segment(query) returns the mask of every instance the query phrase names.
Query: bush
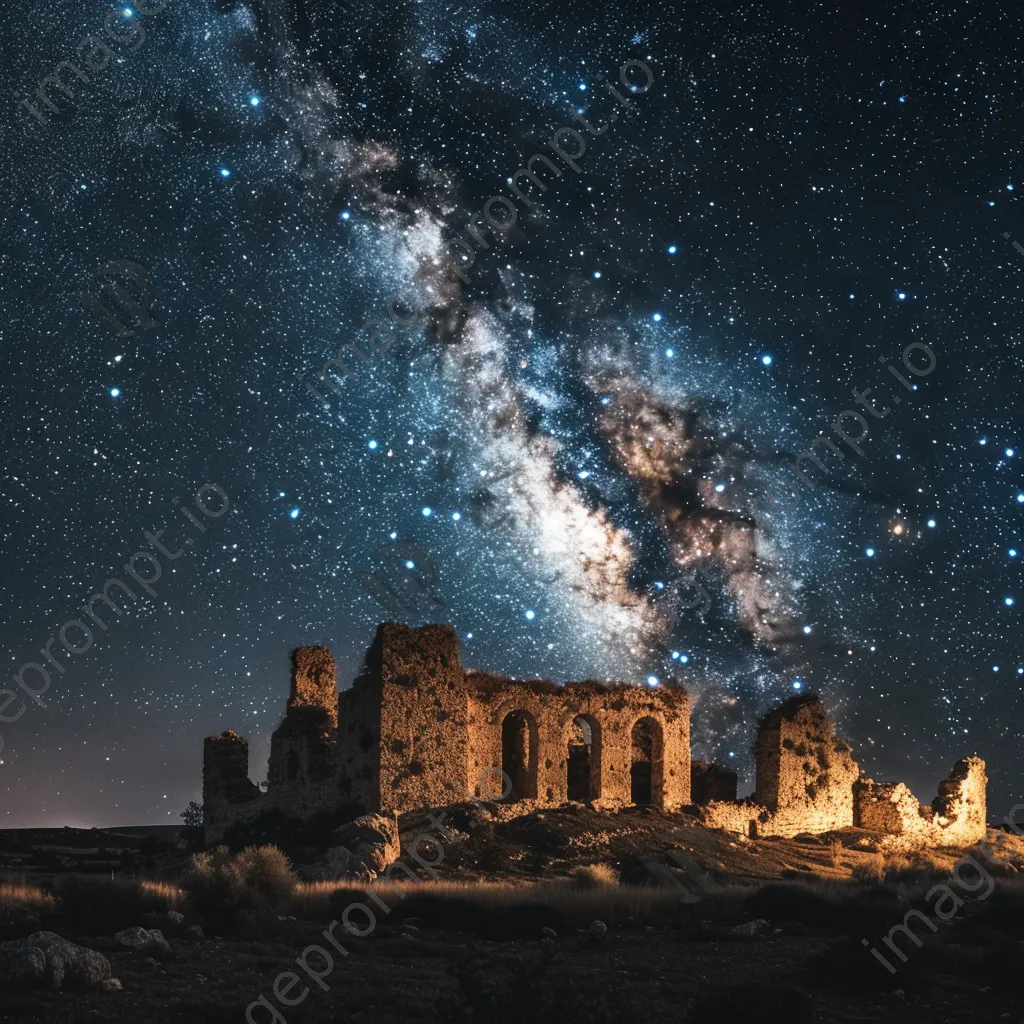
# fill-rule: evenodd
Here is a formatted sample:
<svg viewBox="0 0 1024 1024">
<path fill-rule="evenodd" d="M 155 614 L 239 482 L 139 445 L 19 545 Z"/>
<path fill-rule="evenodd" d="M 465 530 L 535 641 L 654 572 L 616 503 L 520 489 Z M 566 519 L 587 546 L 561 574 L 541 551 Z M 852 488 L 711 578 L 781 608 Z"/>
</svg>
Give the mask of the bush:
<svg viewBox="0 0 1024 1024">
<path fill-rule="evenodd" d="M 852 871 L 852 880 L 860 882 L 880 882 L 884 880 L 886 868 L 885 859 L 881 852 L 875 852 L 863 862 L 855 865 Z"/>
<path fill-rule="evenodd" d="M 160 890 L 144 886 L 140 881 L 120 878 L 115 879 L 73 874 L 59 879 L 56 884 L 56 894 L 61 902 L 63 915 L 74 928 L 86 934 L 110 934 L 128 927 L 139 925 L 143 916 L 148 913 L 165 913 L 172 905 L 168 895 Z"/>
<path fill-rule="evenodd" d="M 580 889 L 593 889 L 608 886 L 618 885 L 619 880 L 617 871 L 608 864 L 599 863 L 580 866 L 573 871 L 573 887 Z"/>
<path fill-rule="evenodd" d="M 249 847 L 234 855 L 223 845 L 212 850 L 194 854 L 182 880 L 182 886 L 188 894 L 190 903 L 208 925 L 229 930 L 241 930 L 257 928 L 286 906 L 294 891 L 298 881 L 286 856 L 275 846 Z"/>
</svg>

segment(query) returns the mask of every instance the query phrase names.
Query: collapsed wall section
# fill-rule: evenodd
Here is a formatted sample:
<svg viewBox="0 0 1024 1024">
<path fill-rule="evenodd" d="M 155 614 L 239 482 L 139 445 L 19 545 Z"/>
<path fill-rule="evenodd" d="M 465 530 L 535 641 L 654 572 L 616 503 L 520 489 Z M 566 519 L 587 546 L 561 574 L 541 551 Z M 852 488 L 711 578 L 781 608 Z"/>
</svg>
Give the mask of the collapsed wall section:
<svg viewBox="0 0 1024 1024">
<path fill-rule="evenodd" d="M 948 777 L 940 782 L 938 795 L 930 806 L 920 804 L 904 783 L 879 783 L 869 779 L 860 780 L 855 787 L 855 821 L 858 826 L 890 835 L 904 837 L 913 844 L 936 846 L 969 846 L 985 838 L 987 824 L 985 762 L 977 756 L 959 759 Z"/>
<path fill-rule="evenodd" d="M 691 763 L 691 800 L 694 805 L 706 805 L 714 801 L 737 801 L 738 773 L 715 763 L 710 764 L 694 759 Z"/>
</svg>

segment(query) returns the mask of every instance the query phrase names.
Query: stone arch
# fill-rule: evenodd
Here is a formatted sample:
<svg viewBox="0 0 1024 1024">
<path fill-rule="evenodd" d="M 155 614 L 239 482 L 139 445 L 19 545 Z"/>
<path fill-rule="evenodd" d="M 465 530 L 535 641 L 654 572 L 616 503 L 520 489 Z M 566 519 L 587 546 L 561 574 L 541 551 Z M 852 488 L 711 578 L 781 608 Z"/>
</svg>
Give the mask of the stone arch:
<svg viewBox="0 0 1024 1024">
<path fill-rule="evenodd" d="M 602 740 L 600 723 L 592 715 L 580 714 L 571 719 L 567 728 L 567 760 L 566 793 L 569 800 L 582 802 L 595 801 L 601 799 L 601 748 Z"/>
<path fill-rule="evenodd" d="M 636 805 L 650 805 L 661 808 L 664 801 L 664 735 L 661 723 L 651 716 L 644 716 L 636 721 L 631 730 L 631 764 L 630 769 L 631 791 L 631 802 Z"/>
<path fill-rule="evenodd" d="M 539 736 L 536 718 L 529 712 L 519 709 L 508 711 L 501 723 L 501 764 L 502 770 L 511 783 L 511 789 L 503 802 L 512 803 L 537 798 Z"/>
</svg>

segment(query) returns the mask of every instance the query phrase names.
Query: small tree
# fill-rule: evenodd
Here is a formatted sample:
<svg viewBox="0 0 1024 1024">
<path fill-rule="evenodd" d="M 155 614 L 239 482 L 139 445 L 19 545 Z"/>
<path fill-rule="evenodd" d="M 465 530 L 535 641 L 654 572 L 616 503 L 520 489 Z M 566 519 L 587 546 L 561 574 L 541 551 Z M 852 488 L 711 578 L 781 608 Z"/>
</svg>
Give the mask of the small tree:
<svg viewBox="0 0 1024 1024">
<path fill-rule="evenodd" d="M 183 819 L 184 825 L 182 832 L 182 837 L 194 845 L 201 842 L 203 834 L 203 806 L 195 801 L 190 801 L 185 810 L 178 815 Z"/>
</svg>

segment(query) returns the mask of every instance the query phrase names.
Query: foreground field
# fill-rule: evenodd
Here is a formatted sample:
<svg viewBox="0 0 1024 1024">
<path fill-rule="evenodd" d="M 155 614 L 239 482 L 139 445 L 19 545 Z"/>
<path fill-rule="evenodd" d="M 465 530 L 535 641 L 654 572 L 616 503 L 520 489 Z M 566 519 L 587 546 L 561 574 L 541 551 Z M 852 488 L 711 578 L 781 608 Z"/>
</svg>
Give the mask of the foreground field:
<svg viewBox="0 0 1024 1024">
<path fill-rule="evenodd" d="M 962 850 L 883 855 L 866 834 L 851 830 L 828 837 L 750 841 L 704 830 L 680 816 L 547 813 L 502 823 L 449 850 L 436 881 L 396 879 L 369 892 L 364 885 L 283 881 L 280 854 L 224 861 L 223 871 L 147 879 L 25 876 L 0 889 L 0 939 L 19 938 L 44 928 L 106 955 L 122 991 L 3 991 L 0 1019 L 62 1024 L 104 1020 L 161 1024 L 233 1021 L 309 1024 L 340 1020 L 383 1022 L 603 1024 L 638 1020 L 812 1022 L 1013 1022 L 1021 1019 L 1016 982 L 1024 963 L 1024 884 L 1017 879 L 1024 853 L 1016 839 L 984 887 L 978 872 L 963 871 Z M 160 927 L 172 948 L 159 954 L 123 949 L 112 937 L 119 929 Z M 932 929 L 907 914 L 930 913 L 937 884 L 957 895 L 946 922 Z M 273 898 L 273 912 L 242 887 L 227 893 L 244 867 L 246 882 Z M 332 926 L 344 954 L 322 934 L 344 915 L 363 938 Z M 909 920 L 912 932 L 896 936 L 902 960 L 882 940 Z M 882 966 L 870 949 L 885 953 L 895 973 Z"/>
</svg>

